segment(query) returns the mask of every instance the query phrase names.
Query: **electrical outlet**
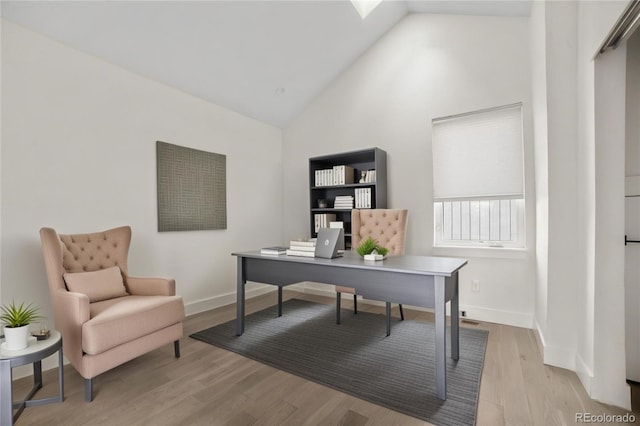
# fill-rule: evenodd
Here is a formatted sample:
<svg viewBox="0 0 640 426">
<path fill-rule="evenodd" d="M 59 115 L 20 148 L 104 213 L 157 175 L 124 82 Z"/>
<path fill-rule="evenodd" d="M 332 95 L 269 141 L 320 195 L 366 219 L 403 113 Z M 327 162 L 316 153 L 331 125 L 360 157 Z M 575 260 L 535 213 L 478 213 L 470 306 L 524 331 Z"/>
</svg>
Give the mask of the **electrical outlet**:
<svg viewBox="0 0 640 426">
<path fill-rule="evenodd" d="M 472 291 L 475 292 L 479 292 L 480 290 L 480 281 L 478 280 L 472 280 Z"/>
<path fill-rule="evenodd" d="M 462 317 L 466 317 L 466 311 L 464 310 L 463 309 L 460 313 Z"/>
</svg>

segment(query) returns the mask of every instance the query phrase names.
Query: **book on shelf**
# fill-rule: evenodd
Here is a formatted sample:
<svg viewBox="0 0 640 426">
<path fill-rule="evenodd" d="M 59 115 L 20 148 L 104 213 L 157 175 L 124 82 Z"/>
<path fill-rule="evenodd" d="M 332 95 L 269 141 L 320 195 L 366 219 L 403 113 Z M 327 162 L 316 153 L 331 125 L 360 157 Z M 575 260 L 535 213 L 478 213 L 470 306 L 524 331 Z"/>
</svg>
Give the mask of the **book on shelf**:
<svg viewBox="0 0 640 426">
<path fill-rule="evenodd" d="M 333 221 L 329 223 L 329 228 L 344 228 L 344 223 L 341 221 Z"/>
<path fill-rule="evenodd" d="M 366 183 L 372 183 L 376 182 L 376 170 L 374 169 L 372 170 L 368 170 L 366 171 L 365 180 Z"/>
<path fill-rule="evenodd" d="M 285 254 L 288 248 L 286 247 L 276 246 L 272 246 L 274 247 L 265 247 L 260 250 L 261 254 L 276 255 L 278 255 Z"/>
<path fill-rule="evenodd" d="M 337 165 L 329 169 L 319 169 L 314 171 L 315 187 L 344 185 L 354 183 L 354 177 L 355 171 L 352 166 L 342 165 Z"/>
<path fill-rule="evenodd" d="M 371 192 L 371 188 L 355 188 L 355 208 L 362 209 L 371 208 L 372 206 Z"/>
<path fill-rule="evenodd" d="M 354 197 L 349 195 L 350 196 L 336 196 L 334 202 L 334 208 L 339 209 L 353 209 L 354 203 Z"/>
<path fill-rule="evenodd" d="M 344 165 L 338 165 L 333 167 L 333 174 L 332 172 L 333 180 L 333 185 L 342 185 L 354 183 L 354 171 L 353 167 Z"/>
<path fill-rule="evenodd" d="M 320 228 L 327 228 L 329 223 L 336 220 L 336 215 L 331 213 L 325 213 L 321 214 L 315 214 L 314 217 L 314 228 L 316 233 L 318 232 Z"/>
<path fill-rule="evenodd" d="M 334 185 L 334 178 L 333 174 L 334 172 L 333 168 L 331 169 L 319 169 L 314 172 L 315 180 L 315 186 L 319 187 L 324 186 L 330 186 Z"/>
<path fill-rule="evenodd" d="M 311 257 L 315 257 L 315 249 L 314 247 L 314 251 L 307 251 L 288 249 L 286 251 L 286 255 L 291 256 Z"/>
</svg>

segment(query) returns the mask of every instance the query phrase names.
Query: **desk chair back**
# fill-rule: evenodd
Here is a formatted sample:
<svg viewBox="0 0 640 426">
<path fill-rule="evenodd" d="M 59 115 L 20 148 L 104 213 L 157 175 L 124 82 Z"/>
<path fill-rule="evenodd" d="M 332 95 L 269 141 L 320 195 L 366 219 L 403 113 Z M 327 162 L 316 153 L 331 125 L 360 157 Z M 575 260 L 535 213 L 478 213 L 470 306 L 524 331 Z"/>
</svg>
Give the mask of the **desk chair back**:
<svg viewBox="0 0 640 426">
<path fill-rule="evenodd" d="M 365 240 L 369 237 L 373 238 L 379 246 L 389 249 L 389 255 L 403 255 L 405 250 L 406 233 L 408 213 L 408 209 L 354 209 L 352 212 L 352 220 L 351 224 L 352 236 L 352 248 L 355 249 Z M 336 286 L 337 298 L 337 303 L 336 322 L 340 325 L 340 309 L 341 293 L 346 293 L 353 294 L 354 306 L 354 313 L 357 314 L 357 297 L 355 288 Z M 387 320 L 387 335 L 390 335 L 390 303 L 386 302 Z M 400 313 L 402 320 L 404 317 L 401 304 L 400 307 Z"/>
</svg>

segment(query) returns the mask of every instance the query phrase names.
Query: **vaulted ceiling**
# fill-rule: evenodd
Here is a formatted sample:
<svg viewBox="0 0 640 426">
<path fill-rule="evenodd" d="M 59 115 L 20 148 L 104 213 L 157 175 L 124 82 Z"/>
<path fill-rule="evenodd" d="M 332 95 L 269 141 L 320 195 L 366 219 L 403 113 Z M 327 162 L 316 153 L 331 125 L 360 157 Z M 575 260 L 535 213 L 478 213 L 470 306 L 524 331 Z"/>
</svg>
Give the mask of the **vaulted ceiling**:
<svg viewBox="0 0 640 426">
<path fill-rule="evenodd" d="M 531 0 L 410 1 L 384 0 L 364 21 L 348 0 L 266 1 L 3 1 L 1 5 L 2 17 L 79 50 L 149 78 L 274 126 L 283 127 L 377 40 L 408 13 L 430 13 L 513 16 L 529 16 Z"/>
</svg>

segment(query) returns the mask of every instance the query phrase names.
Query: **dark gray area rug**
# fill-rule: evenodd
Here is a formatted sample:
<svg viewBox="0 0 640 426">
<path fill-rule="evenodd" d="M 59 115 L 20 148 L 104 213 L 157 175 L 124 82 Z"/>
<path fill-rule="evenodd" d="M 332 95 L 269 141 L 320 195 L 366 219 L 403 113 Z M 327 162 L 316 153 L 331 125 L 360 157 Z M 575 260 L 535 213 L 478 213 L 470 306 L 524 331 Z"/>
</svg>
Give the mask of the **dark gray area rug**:
<svg viewBox="0 0 640 426">
<path fill-rule="evenodd" d="M 438 425 L 470 425 L 475 423 L 478 396 L 488 332 L 460 327 L 460 358 L 457 362 L 447 357 L 448 396 L 446 401 L 438 400 L 435 389 L 435 343 L 434 324 L 409 320 L 392 320 L 391 336 L 385 337 L 385 316 L 363 312 L 354 315 L 351 310 L 342 310 L 342 325 L 335 324 L 335 306 L 293 299 L 284 302 L 283 317 L 277 317 L 277 305 L 246 316 L 245 333 L 239 337 L 235 335 L 235 320 L 192 334 L 193 338 L 240 354 L 247 357 L 360 398 Z M 446 340 L 449 346 L 449 332 Z"/>
</svg>

